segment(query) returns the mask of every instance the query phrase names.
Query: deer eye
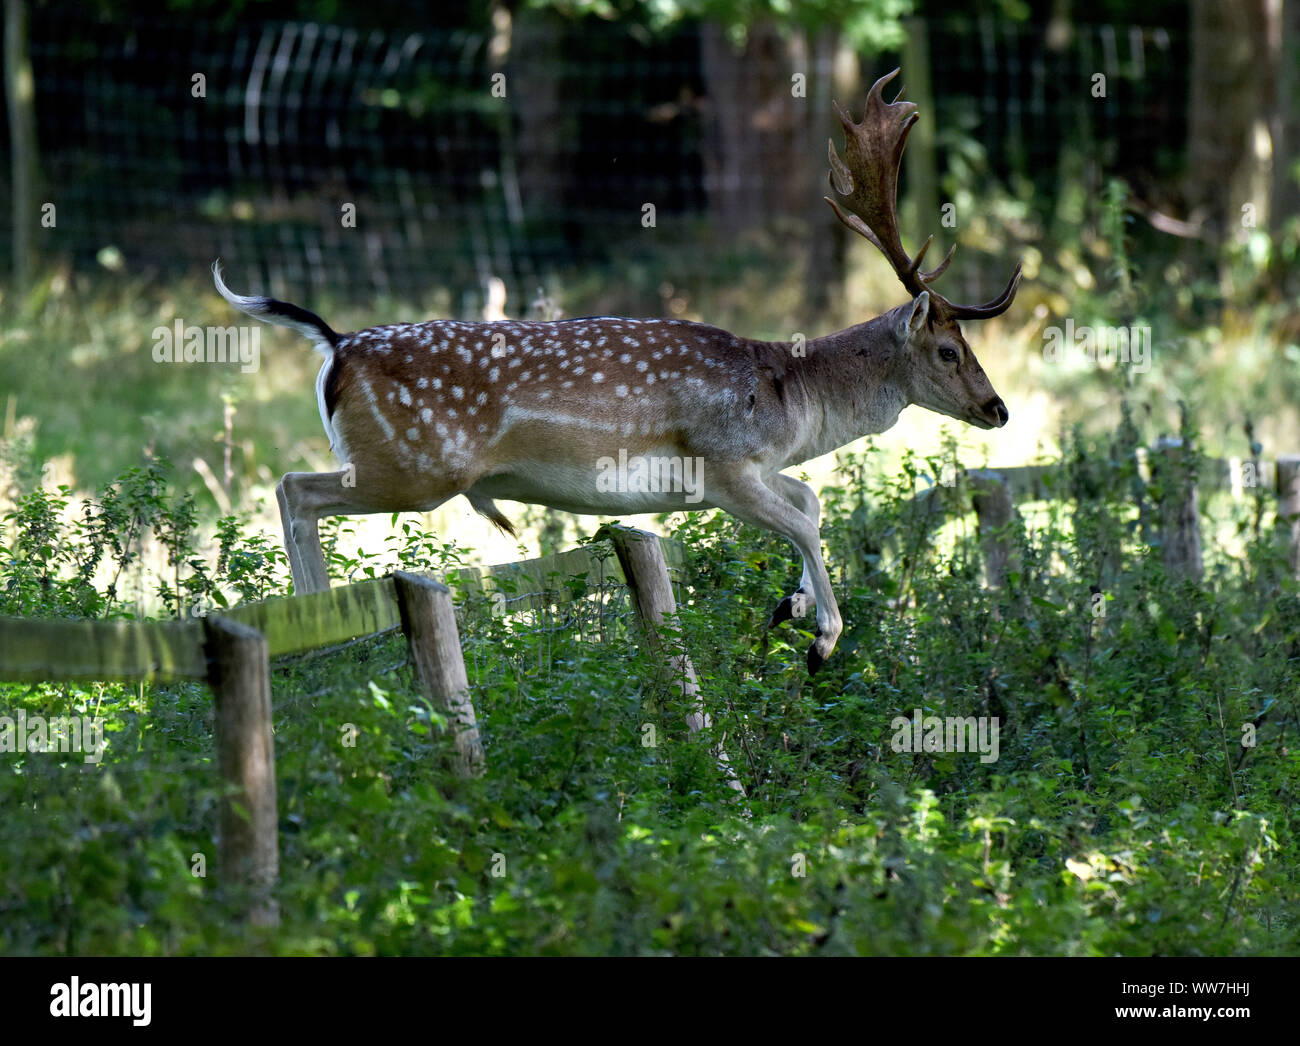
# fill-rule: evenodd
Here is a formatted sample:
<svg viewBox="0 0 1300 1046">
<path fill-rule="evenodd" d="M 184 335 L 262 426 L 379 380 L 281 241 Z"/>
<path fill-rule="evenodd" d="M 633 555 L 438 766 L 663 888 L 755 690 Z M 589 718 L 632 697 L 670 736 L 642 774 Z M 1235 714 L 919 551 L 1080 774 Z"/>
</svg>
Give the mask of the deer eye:
<svg viewBox="0 0 1300 1046">
<path fill-rule="evenodd" d="M 940 356 L 943 361 L 948 362 L 954 362 L 959 358 L 956 350 L 947 346 L 940 348 Z"/>
</svg>

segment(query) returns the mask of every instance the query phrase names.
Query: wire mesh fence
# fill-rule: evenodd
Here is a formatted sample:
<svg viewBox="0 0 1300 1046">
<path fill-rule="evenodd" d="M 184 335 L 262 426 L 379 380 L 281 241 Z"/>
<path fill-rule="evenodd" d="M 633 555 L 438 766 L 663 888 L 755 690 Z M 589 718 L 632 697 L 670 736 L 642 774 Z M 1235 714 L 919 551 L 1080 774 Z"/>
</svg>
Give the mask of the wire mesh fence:
<svg viewBox="0 0 1300 1046">
<path fill-rule="evenodd" d="M 776 223 L 790 243 L 806 246 L 831 235 L 832 221 L 821 202 L 831 98 L 842 86 L 834 49 L 785 46 L 773 61 L 730 55 L 707 24 L 686 24 L 656 37 L 597 20 L 522 19 L 512 32 L 360 30 L 338 25 L 153 18 L 118 24 L 50 7 L 34 11 L 29 35 L 36 80 L 42 198 L 57 204 L 57 224 L 40 240 L 42 252 L 90 269 L 104 247 L 117 247 L 130 271 L 166 277 L 197 271 L 222 255 L 278 293 L 392 294 L 423 300 L 440 288 L 455 313 L 481 312 L 490 278 L 503 279 L 517 304 L 558 271 L 601 265 L 614 254 L 662 241 L 727 238 L 751 222 Z M 1095 183 L 1101 173 L 1151 170 L 1182 156 L 1187 63 L 1184 34 L 1135 26 L 1078 25 L 1064 38 L 1039 25 L 984 17 L 913 24 L 935 58 L 928 73 L 946 171 L 1024 183 L 1017 191 L 1032 213 L 1049 214 L 1059 197 L 1063 157 L 1080 156 Z M 900 59 L 887 53 L 864 62 L 855 91 Z M 680 257 L 680 278 L 689 283 L 698 258 Z M 1109 79 L 1100 97 L 1092 88 L 1098 73 Z M 806 76 L 806 90 L 791 92 L 795 74 Z M 654 205 L 655 227 L 645 225 L 646 204 Z"/>
</svg>

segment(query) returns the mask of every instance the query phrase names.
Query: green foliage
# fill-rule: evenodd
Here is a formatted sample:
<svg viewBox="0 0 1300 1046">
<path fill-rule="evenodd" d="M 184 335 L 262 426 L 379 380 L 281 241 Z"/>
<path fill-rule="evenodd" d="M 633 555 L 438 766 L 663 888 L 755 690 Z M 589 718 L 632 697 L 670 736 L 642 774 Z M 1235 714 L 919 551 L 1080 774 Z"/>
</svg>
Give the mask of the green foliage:
<svg viewBox="0 0 1300 1046">
<path fill-rule="evenodd" d="M 156 459 L 145 466 L 128 468 L 93 499 L 84 500 L 79 515 L 69 514 L 71 489 L 61 485 L 55 493 L 38 487 L 19 497 L 15 508 L 0 517 L 0 614 L 34 617 L 134 617 L 142 614 L 145 591 L 138 587 L 139 600 L 123 600 L 121 590 L 128 581 L 143 582 L 142 556 L 148 548 L 161 552 L 167 574 L 156 577 L 155 595 L 170 617 L 200 616 L 213 606 L 231 606 L 230 590 L 244 600 L 265 598 L 283 589 L 287 565 L 283 551 L 263 534 L 245 535 L 239 517 L 224 517 L 216 522 L 217 558 L 213 566 L 196 549 L 200 537 L 198 517 L 192 495 L 169 490 L 170 465 Z"/>
<path fill-rule="evenodd" d="M 982 586 L 979 536 L 963 517 L 945 525 L 913 495 L 970 504 L 955 459 L 955 447 L 882 476 L 869 453 L 846 455 L 837 485 L 825 490 L 825 535 L 848 628 L 837 653 L 812 681 L 803 668 L 810 618 L 767 632 L 766 615 L 796 580 L 798 563 L 782 540 L 716 515 L 688 515 L 673 530 L 692 549 L 694 582 L 679 593 L 678 640 L 692 655 L 713 724 L 694 739 L 684 728 L 691 707 L 632 627 L 625 590 L 603 576 L 585 579 L 598 595 L 537 611 L 459 590 L 463 649 L 488 757 L 487 776 L 471 783 L 454 777 L 447 720 L 416 688 L 400 634 L 274 666 L 282 927 L 244 931 L 231 918 L 212 860 L 217 811 L 209 695 L 203 687 L 0 686 L 3 713 L 103 715 L 110 743 L 101 764 L 52 753 L 7 754 L 0 766 L 7 829 L 0 839 L 6 909 L 0 951 L 47 954 L 983 954 L 1285 954 L 1297 949 L 1296 764 L 1283 727 L 1295 719 L 1300 613 L 1284 550 L 1250 505 L 1228 511 L 1239 544 L 1211 557 L 1202 583 L 1169 579 L 1144 529 L 1127 449 L 1139 438 L 1132 424 L 1104 445 L 1068 434 L 1057 502 L 1026 506 L 1007 536 L 1013 553 L 1004 589 Z M 29 494 L 5 520 L 1 577 L 6 612 L 76 615 L 121 612 L 122 599 L 94 593 L 88 562 L 113 579 L 148 529 L 160 535 L 164 586 L 182 606 L 200 589 L 252 599 L 285 589 L 276 554 L 229 519 L 219 524 L 215 565 L 195 552 L 193 516 L 153 467 L 129 472 L 75 523 L 63 523 L 66 495 Z M 936 716 L 997 716 L 1002 726 L 997 761 L 953 751 L 895 751 L 896 722 L 918 710 Z M 360 578 L 398 565 L 441 572 L 460 565 L 463 550 L 405 525 L 382 553 L 332 559 L 337 574 Z M 710 752 L 721 741 L 749 796 L 733 793 Z"/>
<path fill-rule="evenodd" d="M 528 0 L 528 6 L 556 11 L 568 17 L 593 16 L 603 19 L 632 19 L 656 31 L 662 31 L 687 19 L 708 19 L 720 23 L 737 44 L 743 44 L 749 28 L 761 20 L 769 20 L 782 27 L 796 27 L 814 32 L 833 27 L 854 47 L 868 54 L 899 47 L 904 37 L 900 20 L 914 12 L 912 0 L 765 0 Z"/>
</svg>

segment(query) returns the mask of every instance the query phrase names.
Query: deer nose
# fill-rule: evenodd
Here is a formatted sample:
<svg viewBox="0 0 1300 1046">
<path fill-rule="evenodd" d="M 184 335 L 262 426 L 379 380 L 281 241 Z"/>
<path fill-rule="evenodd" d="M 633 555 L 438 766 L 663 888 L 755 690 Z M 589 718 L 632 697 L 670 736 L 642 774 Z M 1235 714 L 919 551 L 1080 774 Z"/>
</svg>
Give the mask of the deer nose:
<svg viewBox="0 0 1300 1046">
<path fill-rule="evenodd" d="M 1003 401 L 999 398 L 995 398 L 993 401 L 985 405 L 985 412 L 998 428 L 1006 425 L 1009 419 L 1009 413 Z"/>
</svg>

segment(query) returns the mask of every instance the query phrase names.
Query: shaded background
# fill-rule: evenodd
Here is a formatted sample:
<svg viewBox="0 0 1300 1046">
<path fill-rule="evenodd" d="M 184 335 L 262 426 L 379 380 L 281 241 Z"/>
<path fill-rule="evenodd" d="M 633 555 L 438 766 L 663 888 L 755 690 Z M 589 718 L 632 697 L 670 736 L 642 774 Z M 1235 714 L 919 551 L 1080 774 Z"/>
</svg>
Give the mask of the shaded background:
<svg viewBox="0 0 1300 1046">
<path fill-rule="evenodd" d="M 1021 4 L 911 4 L 883 0 L 800 5 L 799 22 L 778 4 L 203 3 L 66 5 L 27 0 L 36 101 L 35 196 L 59 206 L 58 233 L 38 238 L 40 254 L 86 268 L 106 245 L 120 249 L 131 267 L 171 279 L 222 254 L 256 266 L 280 289 L 421 295 L 436 284 L 471 297 L 495 274 L 518 296 L 566 268 L 600 263 L 640 238 L 642 204 L 654 203 L 660 225 L 702 222 L 707 235 L 730 236 L 773 224 L 817 260 L 812 288 L 843 272 L 827 242 L 839 237 L 821 202 L 830 97 L 849 104 L 880 73 L 903 63 L 909 96 L 922 104 L 924 121 L 911 143 L 903 184 L 914 232 L 936 229 L 938 208 L 955 182 L 978 199 L 989 181 L 1024 201 L 1027 232 L 1052 229 L 1073 192 L 1096 196 L 1107 178 L 1125 178 L 1138 205 L 1187 219 L 1221 240 L 1240 201 L 1253 200 L 1260 224 L 1275 234 L 1295 205 L 1295 182 L 1286 162 L 1272 164 L 1253 139 L 1263 130 L 1294 154 L 1294 120 L 1279 93 L 1286 69 L 1281 3 Z M 974 294 L 996 282 L 968 264 L 953 272 Z M 339 224 L 342 204 L 356 204 L 356 229 Z M 1106 77 L 1104 98 L 1091 89 L 1097 73 Z"/>
</svg>

